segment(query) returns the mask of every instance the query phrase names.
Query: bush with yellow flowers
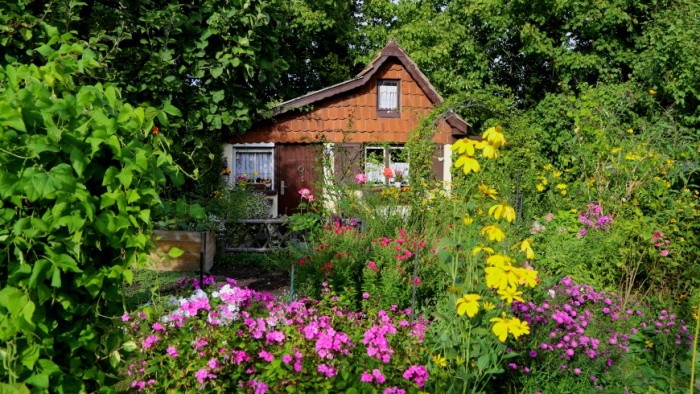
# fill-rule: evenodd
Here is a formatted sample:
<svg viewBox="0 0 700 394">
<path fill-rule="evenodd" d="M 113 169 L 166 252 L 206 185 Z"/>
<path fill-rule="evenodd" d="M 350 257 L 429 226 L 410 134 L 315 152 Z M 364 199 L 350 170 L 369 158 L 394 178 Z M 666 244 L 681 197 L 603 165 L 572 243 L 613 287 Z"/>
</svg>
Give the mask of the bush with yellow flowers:
<svg viewBox="0 0 700 394">
<path fill-rule="evenodd" d="M 492 382 L 491 378 L 503 372 L 504 360 L 515 355 L 507 351 L 508 345 L 531 333 L 527 322 L 514 316 L 511 311 L 513 301 L 525 302 L 525 294 L 539 282 L 537 271 L 529 264 L 535 257 L 531 239 L 516 239 L 511 228 L 516 219 L 515 209 L 507 200 L 500 197 L 498 190 L 480 182 L 479 173 L 482 169 L 481 159 L 495 160 L 500 154 L 499 149 L 507 143 L 500 126 L 486 129 L 480 141 L 462 139 L 451 147 L 457 155 L 455 167 L 460 168 L 467 177 L 452 191 L 453 215 L 461 218 L 461 222 L 451 228 L 452 234 L 443 238 L 437 252 L 440 267 L 447 275 L 450 286 L 438 303 L 435 322 L 432 326 L 434 341 L 432 351 L 431 376 L 436 389 L 445 390 L 481 392 Z"/>
</svg>

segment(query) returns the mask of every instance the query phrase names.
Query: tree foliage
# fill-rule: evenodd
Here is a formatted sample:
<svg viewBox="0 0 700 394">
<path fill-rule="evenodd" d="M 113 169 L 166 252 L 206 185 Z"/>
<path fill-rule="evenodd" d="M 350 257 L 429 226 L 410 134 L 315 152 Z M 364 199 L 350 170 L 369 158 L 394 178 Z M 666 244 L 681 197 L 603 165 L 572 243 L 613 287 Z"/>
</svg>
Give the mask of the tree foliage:
<svg viewBox="0 0 700 394">
<path fill-rule="evenodd" d="M 60 37 L 57 28 L 44 25 L 48 41 L 36 51 L 47 59 L 42 63 L 30 65 L 15 63 L 0 67 L 0 252 L 0 382 L 0 391 L 11 392 L 26 384 L 34 391 L 69 393 L 91 391 L 114 383 L 105 372 L 120 363 L 122 332 L 111 328 L 113 317 L 121 313 L 121 288 L 123 281 L 131 282 L 131 265 L 145 263 L 152 247 L 150 210 L 161 202 L 156 190 L 165 184 L 168 176 L 181 183 L 182 177 L 168 152 L 171 143 L 154 129 L 155 119 L 168 120 L 167 112 L 148 106 L 135 107 L 122 101 L 120 90 L 109 84 L 77 84 L 99 68 L 98 55 L 67 37 Z"/>
</svg>

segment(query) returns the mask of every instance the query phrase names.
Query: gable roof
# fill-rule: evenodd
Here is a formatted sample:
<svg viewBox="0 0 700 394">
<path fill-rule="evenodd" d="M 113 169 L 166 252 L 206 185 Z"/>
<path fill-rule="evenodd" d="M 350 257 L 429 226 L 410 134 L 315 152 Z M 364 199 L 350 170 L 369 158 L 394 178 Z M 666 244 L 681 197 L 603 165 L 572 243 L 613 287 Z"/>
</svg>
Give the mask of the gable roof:
<svg viewBox="0 0 700 394">
<path fill-rule="evenodd" d="M 273 114 L 276 116 L 297 108 L 303 107 L 363 86 L 368 83 L 371 79 L 390 58 L 397 59 L 430 100 L 433 105 L 443 102 L 444 100 L 429 81 L 403 49 L 392 38 L 389 42 L 361 72 L 356 75 L 353 79 L 330 86 L 281 103 L 273 108 Z M 467 123 L 455 113 L 451 112 L 444 116 L 445 121 L 461 134 L 466 134 Z"/>
</svg>

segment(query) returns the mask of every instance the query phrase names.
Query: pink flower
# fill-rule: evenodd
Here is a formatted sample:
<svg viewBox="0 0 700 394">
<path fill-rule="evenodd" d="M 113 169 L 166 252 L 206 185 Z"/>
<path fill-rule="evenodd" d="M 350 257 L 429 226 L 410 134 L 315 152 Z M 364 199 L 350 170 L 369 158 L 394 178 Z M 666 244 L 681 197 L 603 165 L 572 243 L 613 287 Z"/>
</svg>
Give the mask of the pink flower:
<svg viewBox="0 0 700 394">
<path fill-rule="evenodd" d="M 310 194 L 311 195 L 308 195 L 307 199 L 310 203 L 311 202 L 315 201 L 315 199 L 314 195 Z"/>
<path fill-rule="evenodd" d="M 285 364 L 289 364 L 292 360 L 293 359 L 291 355 L 289 354 L 284 354 L 282 358 L 282 360 Z"/>
<path fill-rule="evenodd" d="M 373 369 L 372 374 L 379 384 L 383 384 L 384 383 L 386 379 L 382 373 L 379 369 Z"/>
<path fill-rule="evenodd" d="M 669 252 L 668 250 L 663 250 L 660 252 L 661 256 L 668 256 Z"/>
<path fill-rule="evenodd" d="M 370 294 L 366 292 L 365 293 L 364 292 L 362 296 L 363 298 L 364 299 L 368 299 L 370 298 Z"/>
<path fill-rule="evenodd" d="M 362 184 L 366 183 L 367 179 L 367 178 L 366 174 L 362 173 L 358 173 L 360 174 L 355 175 L 355 179 L 358 184 Z"/>
<path fill-rule="evenodd" d="M 170 356 L 174 358 L 175 358 L 178 356 L 178 352 L 176 348 L 172 346 L 170 346 L 166 349 L 166 353 Z"/>
<path fill-rule="evenodd" d="M 155 335 L 149 335 L 144 341 L 143 345 L 145 349 L 151 348 L 154 343 L 158 341 L 159 338 Z"/>
<path fill-rule="evenodd" d="M 323 374 L 327 377 L 329 378 L 333 377 L 337 375 L 337 371 L 335 369 L 332 365 L 323 364 L 319 364 L 317 368 L 318 372 Z"/>
<path fill-rule="evenodd" d="M 163 331 L 164 329 L 164 328 L 159 322 L 155 322 L 152 326 L 153 330 L 158 331 Z"/>
<path fill-rule="evenodd" d="M 361 376 L 361 382 L 372 383 L 374 379 L 372 374 L 368 373 L 369 372 L 364 371 Z"/>
<path fill-rule="evenodd" d="M 270 362 L 274 359 L 274 355 L 264 350 L 262 350 L 259 352 L 259 356 L 269 363 Z"/>
<path fill-rule="evenodd" d="M 124 322 L 126 322 L 130 320 L 130 316 L 129 314 L 125 312 L 121 317 L 121 320 Z"/>
<path fill-rule="evenodd" d="M 375 272 L 378 272 L 378 270 L 376 266 L 376 263 L 372 261 L 369 261 L 368 263 L 368 267 Z"/>
<path fill-rule="evenodd" d="M 208 363 L 209 368 L 213 370 L 219 368 L 219 364 L 217 359 L 216 358 L 212 358 Z"/>
<path fill-rule="evenodd" d="M 298 191 L 298 192 L 302 197 L 303 198 L 307 198 L 310 194 L 311 196 L 311 192 L 310 190 L 306 188 L 303 188 Z"/>
</svg>

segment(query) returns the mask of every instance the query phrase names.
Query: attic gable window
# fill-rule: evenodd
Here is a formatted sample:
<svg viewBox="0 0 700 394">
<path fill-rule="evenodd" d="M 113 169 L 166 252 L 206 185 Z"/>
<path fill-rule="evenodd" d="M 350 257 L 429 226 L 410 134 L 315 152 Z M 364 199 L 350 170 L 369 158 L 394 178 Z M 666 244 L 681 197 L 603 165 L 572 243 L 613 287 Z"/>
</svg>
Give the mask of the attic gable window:
<svg viewBox="0 0 700 394">
<path fill-rule="evenodd" d="M 378 80 L 377 85 L 377 113 L 378 117 L 400 117 L 400 80 Z"/>
</svg>

